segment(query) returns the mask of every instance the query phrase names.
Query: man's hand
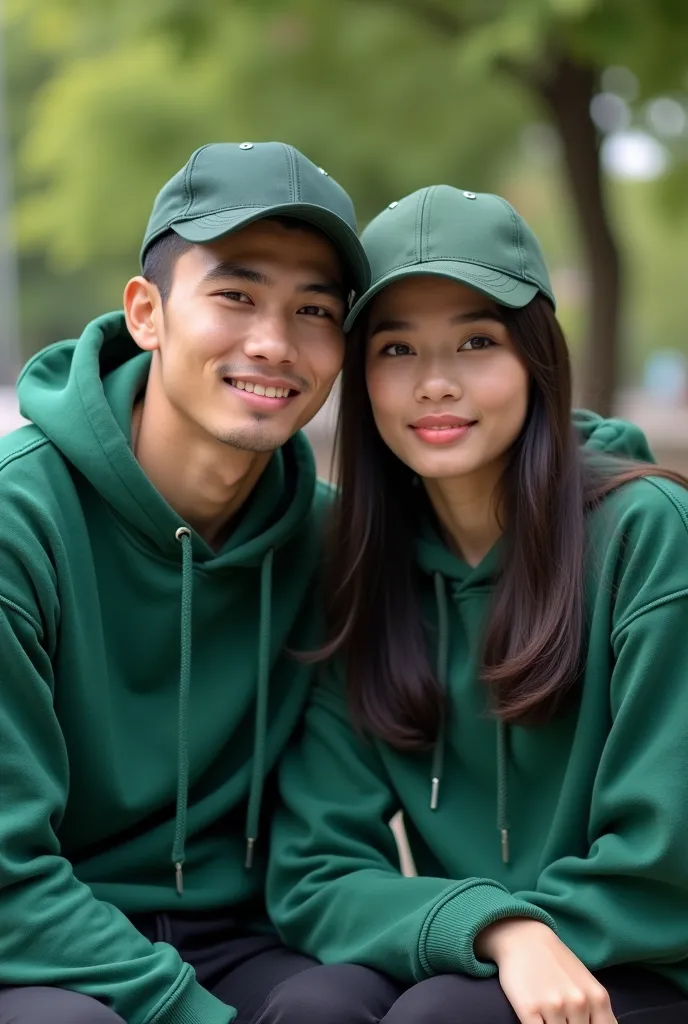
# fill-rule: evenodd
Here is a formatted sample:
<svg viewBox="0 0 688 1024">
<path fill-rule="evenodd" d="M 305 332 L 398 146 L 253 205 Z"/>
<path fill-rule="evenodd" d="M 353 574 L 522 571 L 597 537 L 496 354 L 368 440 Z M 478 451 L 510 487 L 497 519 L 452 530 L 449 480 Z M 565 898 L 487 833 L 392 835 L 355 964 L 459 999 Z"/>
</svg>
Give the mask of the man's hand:
<svg viewBox="0 0 688 1024">
<path fill-rule="evenodd" d="M 573 953 L 559 940 L 551 929 L 542 923 L 526 919 L 511 918 L 494 923 L 477 936 L 475 944 L 476 955 L 481 959 L 494 961 L 498 967 L 500 984 L 521 1024 L 616 1024 L 607 992 Z"/>
</svg>

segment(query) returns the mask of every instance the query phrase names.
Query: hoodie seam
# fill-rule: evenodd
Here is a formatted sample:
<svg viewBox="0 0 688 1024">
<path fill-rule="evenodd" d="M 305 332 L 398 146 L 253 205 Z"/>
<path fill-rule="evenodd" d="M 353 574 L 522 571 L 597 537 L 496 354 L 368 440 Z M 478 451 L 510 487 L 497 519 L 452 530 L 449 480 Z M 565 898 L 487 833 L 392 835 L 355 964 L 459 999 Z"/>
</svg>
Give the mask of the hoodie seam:
<svg viewBox="0 0 688 1024">
<path fill-rule="evenodd" d="M 20 448 L 7 455 L 0 463 L 0 472 L 13 462 L 19 459 L 37 449 L 51 443 L 49 438 L 44 434 L 42 437 L 32 440 Z"/>
<path fill-rule="evenodd" d="M 688 532 L 688 512 L 683 504 L 676 499 L 671 493 L 667 487 L 663 485 L 661 478 L 655 477 L 654 479 L 651 475 L 646 478 L 648 482 L 667 498 L 677 511 L 687 532 Z"/>
<path fill-rule="evenodd" d="M 9 598 L 0 593 L 0 603 L 25 619 L 41 637 L 43 633 L 43 629 L 41 623 L 32 616 L 31 614 Z"/>
<path fill-rule="evenodd" d="M 683 598 L 688 597 L 688 588 L 684 588 L 661 597 L 654 599 L 632 613 L 619 624 L 613 631 L 610 638 L 610 643 L 613 646 L 619 638 L 621 633 L 642 616 L 658 608 Z"/>
</svg>

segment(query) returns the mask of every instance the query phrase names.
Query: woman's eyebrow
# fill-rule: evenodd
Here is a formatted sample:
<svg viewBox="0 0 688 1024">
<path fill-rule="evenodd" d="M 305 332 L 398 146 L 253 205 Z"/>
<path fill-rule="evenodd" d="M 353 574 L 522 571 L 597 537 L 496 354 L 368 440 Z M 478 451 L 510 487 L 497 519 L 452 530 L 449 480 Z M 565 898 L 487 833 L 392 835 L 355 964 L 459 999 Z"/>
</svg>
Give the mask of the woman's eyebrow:
<svg viewBox="0 0 688 1024">
<path fill-rule="evenodd" d="M 408 330 L 413 329 L 414 325 L 411 321 L 388 319 L 379 322 L 372 331 L 370 337 L 372 338 L 375 334 L 387 331 L 391 331 Z"/>
<path fill-rule="evenodd" d="M 505 319 L 495 310 L 484 309 L 467 313 L 457 314 L 451 318 L 451 324 L 461 324 L 472 323 L 485 320 L 491 320 L 503 324 Z"/>
</svg>

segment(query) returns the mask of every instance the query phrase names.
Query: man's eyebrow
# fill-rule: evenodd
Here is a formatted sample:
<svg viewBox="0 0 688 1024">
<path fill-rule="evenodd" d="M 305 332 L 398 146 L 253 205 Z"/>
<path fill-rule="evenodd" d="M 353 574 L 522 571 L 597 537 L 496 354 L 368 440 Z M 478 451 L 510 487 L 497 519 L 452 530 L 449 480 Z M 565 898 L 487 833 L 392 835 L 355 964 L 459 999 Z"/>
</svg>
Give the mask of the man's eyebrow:
<svg viewBox="0 0 688 1024">
<path fill-rule="evenodd" d="M 208 283 L 226 280 L 230 278 L 241 280 L 251 283 L 268 286 L 272 283 L 271 279 L 265 275 L 257 271 L 234 263 L 230 261 L 221 261 L 209 270 L 202 279 L 203 283 Z"/>
<path fill-rule="evenodd" d="M 320 281 L 298 286 L 297 292 L 302 293 L 312 293 L 331 296 L 343 302 L 347 301 L 343 286 L 334 281 Z"/>
<path fill-rule="evenodd" d="M 273 284 L 273 280 L 265 274 L 229 261 L 221 261 L 209 270 L 203 277 L 203 283 L 209 283 L 234 279 L 264 286 L 269 286 Z M 301 285 L 297 289 L 299 293 L 314 293 L 332 296 L 344 302 L 345 298 L 344 288 L 335 281 L 320 281 Z"/>
</svg>

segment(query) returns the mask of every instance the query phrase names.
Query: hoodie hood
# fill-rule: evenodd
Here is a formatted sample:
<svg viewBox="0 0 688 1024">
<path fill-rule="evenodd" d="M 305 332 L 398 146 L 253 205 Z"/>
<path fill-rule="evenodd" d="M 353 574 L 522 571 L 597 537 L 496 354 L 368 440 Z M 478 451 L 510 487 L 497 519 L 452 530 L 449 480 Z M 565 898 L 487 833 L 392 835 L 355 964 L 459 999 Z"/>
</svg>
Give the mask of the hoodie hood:
<svg viewBox="0 0 688 1024">
<path fill-rule="evenodd" d="M 168 557 L 179 559 L 178 529 L 187 525 L 146 478 L 131 449 L 131 417 L 134 403 L 145 388 L 152 356 L 140 350 L 128 332 L 123 312 L 113 312 L 91 322 L 77 341 L 70 340 L 53 345 L 35 355 L 21 372 L 17 389 L 22 415 L 36 424 L 70 463 L 90 482 L 102 497 L 131 528 Z M 298 530 L 314 499 L 315 471 L 309 444 L 298 434 L 285 447 L 274 454 L 251 497 L 249 508 L 224 546 L 217 553 L 192 529 L 189 534 L 194 561 L 206 563 L 207 570 L 237 565 L 260 566 L 267 551 L 278 548 Z M 286 464 L 291 470 L 287 487 Z"/>
<path fill-rule="evenodd" d="M 471 567 L 455 555 L 441 539 L 433 525 L 427 520 L 421 525 L 416 544 L 416 559 L 421 569 L 430 576 L 440 572 L 447 581 L 451 581 L 453 590 L 459 592 L 465 587 L 473 591 L 489 591 L 494 584 L 499 567 L 499 540 L 477 567 Z M 641 429 L 632 423 L 619 419 L 605 419 L 593 412 L 586 410 L 574 410 L 572 416 L 573 425 L 580 437 L 583 447 L 591 453 L 612 455 L 618 458 L 654 463 L 655 459 L 650 449 L 647 439 Z"/>
<path fill-rule="evenodd" d="M 499 572 L 501 540 L 497 541 L 480 563 L 473 567 L 455 555 L 443 541 L 432 523 L 426 518 L 421 524 L 416 542 L 416 560 L 422 571 L 432 577 L 437 625 L 437 681 L 443 693 L 448 694 L 449 598 L 457 605 L 475 602 L 485 609 Z M 605 419 L 588 410 L 574 410 L 572 421 L 585 449 L 593 453 L 646 462 L 654 462 L 646 437 L 637 426 L 619 419 Z M 508 782 L 508 727 L 499 719 L 497 725 L 497 825 L 504 864 L 509 862 Z M 433 811 L 438 807 L 445 755 L 446 709 L 434 747 L 431 772 L 430 806 Z"/>
<path fill-rule="evenodd" d="M 209 570 L 225 570 L 236 566 L 259 569 L 258 643 L 256 653 L 254 739 L 246 821 L 246 868 L 251 868 L 258 836 L 265 776 L 271 653 L 273 646 L 273 568 L 275 552 L 304 526 L 315 497 L 315 469 L 312 453 L 306 439 L 298 435 L 274 453 L 246 505 L 242 518 L 218 553 L 172 509 L 143 472 L 131 449 L 131 418 L 134 403 L 145 389 L 151 357 L 140 351 L 127 331 L 123 313 L 105 315 L 89 324 L 80 339 L 52 346 L 33 358 L 20 376 L 18 390 L 22 415 L 35 423 L 61 453 L 88 481 L 123 522 L 127 532 L 144 541 L 143 550 L 161 554 L 180 578 L 180 643 L 177 714 L 177 789 L 174 837 L 171 854 L 177 894 L 183 897 L 190 779 L 190 711 L 192 672 L 193 610 Z M 193 573 L 196 566 L 203 567 L 203 575 Z"/>
</svg>

